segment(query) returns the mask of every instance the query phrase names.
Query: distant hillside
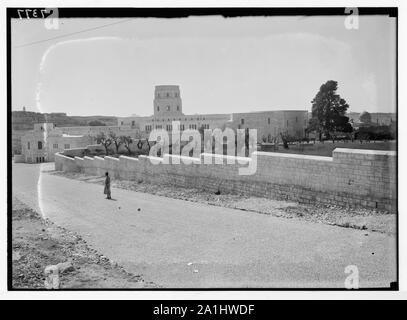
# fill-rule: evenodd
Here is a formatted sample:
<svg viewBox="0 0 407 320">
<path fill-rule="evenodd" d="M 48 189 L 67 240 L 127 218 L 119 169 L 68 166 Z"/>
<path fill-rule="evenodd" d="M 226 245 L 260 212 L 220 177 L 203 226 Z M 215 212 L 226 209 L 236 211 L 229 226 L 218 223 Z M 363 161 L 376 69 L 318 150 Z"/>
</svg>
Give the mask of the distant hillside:
<svg viewBox="0 0 407 320">
<path fill-rule="evenodd" d="M 12 126 L 13 130 L 30 130 L 34 128 L 34 123 L 38 123 L 51 122 L 60 127 L 75 126 L 88 126 L 90 121 L 97 121 L 109 126 L 117 125 L 117 118 L 113 116 L 67 116 L 66 113 L 42 113 L 26 111 L 12 111 Z"/>
</svg>

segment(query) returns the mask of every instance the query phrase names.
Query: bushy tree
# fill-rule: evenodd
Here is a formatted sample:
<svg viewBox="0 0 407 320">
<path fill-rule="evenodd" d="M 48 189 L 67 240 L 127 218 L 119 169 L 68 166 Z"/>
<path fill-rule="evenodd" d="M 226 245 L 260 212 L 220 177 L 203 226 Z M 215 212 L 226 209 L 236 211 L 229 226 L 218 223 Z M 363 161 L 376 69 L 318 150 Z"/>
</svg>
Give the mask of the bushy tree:
<svg viewBox="0 0 407 320">
<path fill-rule="evenodd" d="M 89 124 L 87 125 L 92 126 L 105 126 L 107 125 L 103 122 L 98 120 L 93 120 L 87 123 Z"/>
<path fill-rule="evenodd" d="M 111 144 L 112 144 L 112 140 L 108 137 L 107 137 L 103 131 L 96 136 L 96 140 L 98 144 L 102 144 L 104 146 L 106 153 L 107 156 L 108 154 L 108 149 Z"/>
<path fill-rule="evenodd" d="M 117 133 L 111 132 L 110 131 L 109 136 L 111 140 L 114 143 L 116 150 L 117 155 L 119 153 L 119 149 L 120 145 L 124 144 L 123 143 L 123 142 L 120 137 L 115 134 Z"/>
<path fill-rule="evenodd" d="M 338 86 L 338 82 L 330 80 L 321 86 L 319 91 L 312 101 L 312 117 L 309 124 L 309 130 L 316 131 L 319 135 L 320 141 L 323 133 L 328 136 L 336 132 L 352 132 L 352 127 L 349 122 L 349 118 L 345 116 L 347 110 L 349 106 L 344 99 L 340 97 L 340 95 L 336 93 Z"/>
<path fill-rule="evenodd" d="M 364 111 L 364 113 L 363 111 L 359 117 L 360 122 L 367 124 L 372 122 L 371 119 L 371 114 L 366 111 Z"/>
<path fill-rule="evenodd" d="M 130 146 L 133 142 L 133 139 L 129 136 L 120 136 L 119 138 L 123 144 L 124 146 L 127 150 L 129 155 L 131 154 Z"/>
</svg>

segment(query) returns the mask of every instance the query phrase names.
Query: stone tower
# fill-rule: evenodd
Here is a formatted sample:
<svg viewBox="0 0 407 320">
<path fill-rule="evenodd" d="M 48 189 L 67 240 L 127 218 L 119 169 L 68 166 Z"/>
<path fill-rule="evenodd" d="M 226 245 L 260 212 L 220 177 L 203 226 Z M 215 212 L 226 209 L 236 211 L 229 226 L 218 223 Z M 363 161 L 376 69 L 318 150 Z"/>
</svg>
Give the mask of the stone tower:
<svg viewBox="0 0 407 320">
<path fill-rule="evenodd" d="M 175 117 L 183 115 L 182 110 L 182 103 L 180 95 L 180 90 L 178 85 L 160 85 L 155 87 L 154 98 L 154 117 Z"/>
</svg>

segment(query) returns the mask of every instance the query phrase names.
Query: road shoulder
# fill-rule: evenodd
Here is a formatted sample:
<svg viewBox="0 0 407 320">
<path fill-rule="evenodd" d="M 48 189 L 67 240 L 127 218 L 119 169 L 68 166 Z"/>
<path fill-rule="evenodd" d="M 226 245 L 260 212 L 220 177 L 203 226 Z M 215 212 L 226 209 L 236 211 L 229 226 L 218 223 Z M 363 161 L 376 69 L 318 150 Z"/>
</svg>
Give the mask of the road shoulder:
<svg viewBox="0 0 407 320">
<path fill-rule="evenodd" d="M 48 278 L 44 272 L 46 267 L 59 265 L 58 277 L 60 289 L 80 288 L 84 289 L 101 288 L 157 288 L 155 284 L 145 282 L 142 277 L 128 272 L 115 262 L 100 254 L 95 250 L 89 247 L 87 243 L 78 235 L 54 224 L 50 220 L 45 220 L 15 197 L 12 204 L 12 289 L 45 289 L 45 282 Z M 65 265 L 70 267 L 61 268 L 61 264 Z"/>
</svg>

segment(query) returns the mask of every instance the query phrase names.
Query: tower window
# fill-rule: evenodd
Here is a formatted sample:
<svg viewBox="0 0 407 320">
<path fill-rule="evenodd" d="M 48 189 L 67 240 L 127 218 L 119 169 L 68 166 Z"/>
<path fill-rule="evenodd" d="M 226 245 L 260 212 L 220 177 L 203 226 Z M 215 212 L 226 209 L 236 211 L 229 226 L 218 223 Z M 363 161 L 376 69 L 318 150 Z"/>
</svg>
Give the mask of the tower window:
<svg viewBox="0 0 407 320">
<path fill-rule="evenodd" d="M 132 126 L 135 126 L 135 121 L 133 119 L 132 123 Z"/>
<path fill-rule="evenodd" d="M 157 111 L 160 111 L 160 107 L 158 105 L 157 107 Z"/>
<path fill-rule="evenodd" d="M 244 119 L 241 119 L 241 124 L 244 125 Z"/>
<path fill-rule="evenodd" d="M 168 104 L 167 108 L 167 111 L 170 111 L 170 106 Z"/>
<path fill-rule="evenodd" d="M 177 111 L 179 111 L 179 106 L 177 104 Z"/>
<path fill-rule="evenodd" d="M 269 119 L 268 117 L 268 123 L 270 126 L 271 121 L 270 117 Z"/>
<path fill-rule="evenodd" d="M 27 148 L 29 151 L 30 147 L 30 142 L 28 142 L 27 144 Z"/>
<path fill-rule="evenodd" d="M 38 141 L 38 149 L 41 150 L 42 148 L 42 142 L 40 141 Z"/>
</svg>

